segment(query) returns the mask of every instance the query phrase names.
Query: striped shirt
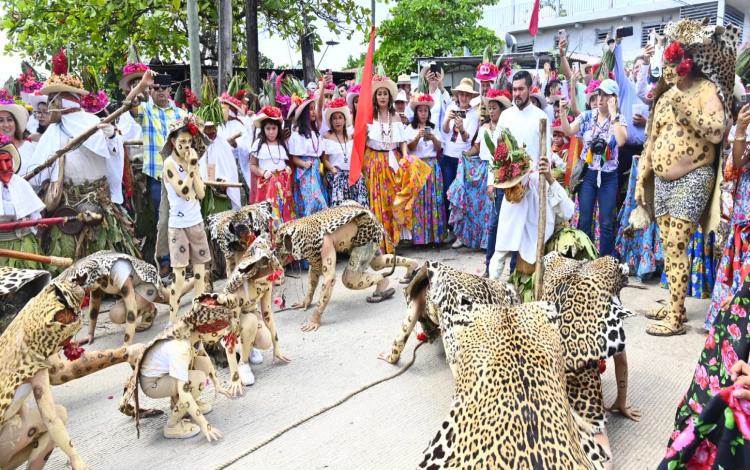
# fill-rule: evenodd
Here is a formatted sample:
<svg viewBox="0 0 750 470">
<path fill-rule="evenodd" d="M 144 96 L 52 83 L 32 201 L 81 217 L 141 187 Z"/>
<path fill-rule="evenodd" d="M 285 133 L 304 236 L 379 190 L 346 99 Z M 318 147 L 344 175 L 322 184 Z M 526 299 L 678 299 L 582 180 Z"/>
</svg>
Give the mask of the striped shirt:
<svg viewBox="0 0 750 470">
<path fill-rule="evenodd" d="M 139 105 L 135 119 L 142 127 L 143 133 L 143 173 L 155 179 L 159 179 L 161 176 L 163 161 L 160 152 L 166 140 L 168 133 L 170 124 L 186 115 L 185 111 L 177 107 L 171 100 L 167 108 L 161 108 L 157 106 L 152 102 L 144 102 Z"/>
</svg>

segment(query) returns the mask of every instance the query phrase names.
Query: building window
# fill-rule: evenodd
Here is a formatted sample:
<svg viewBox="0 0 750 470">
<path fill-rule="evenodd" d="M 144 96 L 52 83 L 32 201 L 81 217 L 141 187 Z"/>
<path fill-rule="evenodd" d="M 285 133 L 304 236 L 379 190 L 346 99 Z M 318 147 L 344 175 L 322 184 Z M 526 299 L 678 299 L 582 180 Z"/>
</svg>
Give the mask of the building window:
<svg viewBox="0 0 750 470">
<path fill-rule="evenodd" d="M 715 25 L 717 18 L 717 10 L 718 6 L 716 1 L 712 2 L 686 5 L 680 8 L 680 18 L 687 18 L 701 21 L 707 18 L 708 20 L 708 24 Z"/>
<path fill-rule="evenodd" d="M 655 29 L 657 34 L 661 36 L 664 34 L 664 29 L 666 25 L 665 23 L 651 23 L 649 24 L 643 24 L 641 32 L 641 47 L 645 47 L 648 42 L 650 33 L 652 29 Z"/>
<path fill-rule="evenodd" d="M 745 16 L 743 12 L 734 7 L 730 5 L 725 5 L 725 9 L 724 24 L 726 25 L 730 24 L 734 25 L 739 28 L 740 33 L 740 37 L 742 37 L 742 32 L 744 28 L 744 24 Z"/>
<path fill-rule="evenodd" d="M 597 43 L 601 43 L 605 41 L 608 35 L 612 38 L 612 31 L 611 27 L 604 29 L 596 28 L 596 41 Z"/>
<path fill-rule="evenodd" d="M 517 44 L 515 52 L 520 53 L 529 53 L 533 52 L 533 42 L 528 42 L 530 43 L 521 43 Z"/>
</svg>

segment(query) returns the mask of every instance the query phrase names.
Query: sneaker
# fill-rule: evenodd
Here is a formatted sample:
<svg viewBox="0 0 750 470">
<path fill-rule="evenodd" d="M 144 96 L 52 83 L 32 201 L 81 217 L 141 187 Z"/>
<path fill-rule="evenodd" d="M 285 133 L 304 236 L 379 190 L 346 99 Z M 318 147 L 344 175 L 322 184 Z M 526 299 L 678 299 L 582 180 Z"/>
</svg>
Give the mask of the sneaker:
<svg viewBox="0 0 750 470">
<path fill-rule="evenodd" d="M 461 240 L 457 238 L 453 244 L 452 243 L 451 248 L 456 249 L 463 247 L 464 247 L 464 245 Z"/>
<path fill-rule="evenodd" d="M 210 401 L 202 399 L 198 399 L 197 402 L 198 407 L 200 412 L 204 415 L 205 415 L 209 414 L 212 410 L 212 404 Z"/>
<path fill-rule="evenodd" d="M 250 364 L 256 365 L 261 364 L 262 364 L 264 359 L 262 354 L 261 351 L 255 348 L 252 348 L 249 360 Z"/>
<path fill-rule="evenodd" d="M 181 420 L 171 426 L 168 424 L 164 427 L 163 432 L 164 437 L 168 439 L 186 439 L 197 435 L 201 431 L 199 426 L 187 420 Z"/>
<path fill-rule="evenodd" d="M 238 366 L 238 372 L 240 377 L 241 383 L 245 386 L 249 386 L 254 384 L 255 378 L 249 364 L 243 363 Z"/>
</svg>

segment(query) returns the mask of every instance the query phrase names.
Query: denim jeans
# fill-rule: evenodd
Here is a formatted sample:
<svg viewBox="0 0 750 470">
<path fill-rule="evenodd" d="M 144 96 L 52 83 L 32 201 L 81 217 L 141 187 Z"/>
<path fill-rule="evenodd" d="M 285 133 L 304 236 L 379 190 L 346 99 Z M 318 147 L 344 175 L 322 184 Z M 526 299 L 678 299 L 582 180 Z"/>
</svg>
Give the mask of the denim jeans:
<svg viewBox="0 0 750 470">
<path fill-rule="evenodd" d="M 444 198 L 444 204 L 446 216 L 446 220 L 450 220 L 450 204 L 447 195 L 449 189 L 456 177 L 458 165 L 460 161 L 460 157 L 456 158 L 446 155 L 442 155 L 440 159 L 440 167 L 443 178 Z"/>
<path fill-rule="evenodd" d="M 618 187 L 618 175 L 617 171 L 609 172 L 600 172 L 587 169 L 585 173 L 578 193 L 580 214 L 579 219 L 579 227 L 593 242 L 594 238 L 593 229 L 593 214 L 596 201 L 598 202 L 599 212 L 600 242 L 599 250 L 600 256 L 612 255 L 614 246 Z M 601 184 L 597 187 L 597 176 L 601 173 Z"/>
</svg>

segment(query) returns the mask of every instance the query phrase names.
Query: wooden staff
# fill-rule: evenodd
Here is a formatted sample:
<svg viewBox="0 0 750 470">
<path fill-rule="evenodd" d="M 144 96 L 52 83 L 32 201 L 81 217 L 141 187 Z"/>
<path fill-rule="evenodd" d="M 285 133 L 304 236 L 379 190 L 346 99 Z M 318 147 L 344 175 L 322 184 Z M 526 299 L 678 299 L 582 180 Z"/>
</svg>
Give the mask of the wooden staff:
<svg viewBox="0 0 750 470">
<path fill-rule="evenodd" d="M 57 160 L 67 153 L 77 148 L 97 131 L 102 124 L 108 124 L 112 122 L 121 115 L 130 110 L 133 99 L 145 91 L 147 83 L 144 79 L 152 73 L 148 70 L 136 87 L 132 89 L 125 99 L 120 107 L 108 116 L 102 119 L 100 123 L 92 126 L 81 134 L 72 139 L 64 146 L 51 155 L 48 159 L 24 176 L 25 180 L 30 180 L 50 166 Z"/>
<path fill-rule="evenodd" d="M 206 185 L 214 187 L 223 188 L 240 188 L 244 187 L 242 183 L 238 183 L 221 181 L 204 181 L 203 183 Z"/>
<path fill-rule="evenodd" d="M 535 300 L 540 300 L 542 296 L 543 276 L 543 268 L 542 259 L 544 255 L 545 245 L 546 224 L 547 212 L 546 214 L 547 200 L 547 180 L 540 174 L 538 179 L 539 201 L 539 212 L 537 238 L 536 257 L 535 273 L 534 296 Z M 540 161 L 543 156 L 546 157 L 547 150 L 546 146 L 547 128 L 547 118 L 541 118 L 539 122 L 539 143 Z"/>
<path fill-rule="evenodd" d="M 6 249 L 0 249 L 0 257 L 3 257 L 21 260 L 36 262 L 44 264 L 48 264 L 64 268 L 73 264 L 73 260 L 69 258 L 39 255 L 25 252 Z"/>
</svg>

